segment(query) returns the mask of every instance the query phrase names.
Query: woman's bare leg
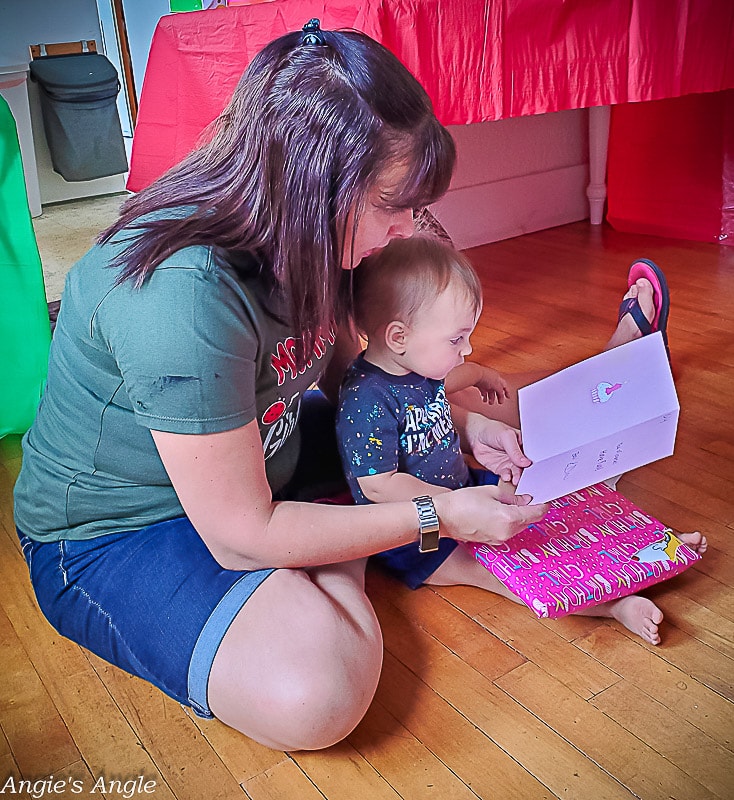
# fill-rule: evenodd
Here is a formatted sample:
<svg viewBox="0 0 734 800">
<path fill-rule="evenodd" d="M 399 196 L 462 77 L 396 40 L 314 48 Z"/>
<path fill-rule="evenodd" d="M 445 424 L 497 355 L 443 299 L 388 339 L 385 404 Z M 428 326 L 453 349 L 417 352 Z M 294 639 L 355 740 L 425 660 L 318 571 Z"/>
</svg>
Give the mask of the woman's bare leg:
<svg viewBox="0 0 734 800">
<path fill-rule="evenodd" d="M 549 376 L 554 371 L 534 371 L 525 373 L 502 374 L 508 384 L 509 397 L 502 403 L 487 404 L 482 399 L 478 390 L 473 388 L 451 395 L 451 402 L 469 410 L 477 412 L 515 427 L 520 427 L 518 400 L 518 390 L 523 387 Z M 653 286 L 647 279 L 640 278 L 628 290 L 623 299 L 636 297 L 645 316 L 651 321 L 654 317 Z M 608 350 L 641 337 L 641 332 L 630 315 L 626 314 L 619 322 L 612 335 L 604 347 L 604 351 Z"/>
<path fill-rule="evenodd" d="M 364 561 L 307 570 L 278 570 L 257 589 L 227 631 L 213 663 L 208 690 L 209 707 L 218 719 L 275 750 L 322 749 L 343 739 L 361 721 L 375 693 L 382 665 L 382 637 L 377 619 L 364 591 Z"/>
<path fill-rule="evenodd" d="M 630 596 L 580 609 L 575 614 L 585 616 L 615 618 L 629 630 L 655 646 L 660 642 L 659 626 L 663 619 L 662 611 L 650 599 L 637 595 Z M 449 557 L 425 582 L 430 585 L 468 585 L 482 588 L 505 597 L 521 605 L 521 600 L 499 581 L 493 573 L 482 566 L 465 547 L 458 546 Z M 699 531 L 688 534 L 676 533 L 678 538 L 696 552 L 703 554 L 707 548 L 707 540 Z"/>
</svg>

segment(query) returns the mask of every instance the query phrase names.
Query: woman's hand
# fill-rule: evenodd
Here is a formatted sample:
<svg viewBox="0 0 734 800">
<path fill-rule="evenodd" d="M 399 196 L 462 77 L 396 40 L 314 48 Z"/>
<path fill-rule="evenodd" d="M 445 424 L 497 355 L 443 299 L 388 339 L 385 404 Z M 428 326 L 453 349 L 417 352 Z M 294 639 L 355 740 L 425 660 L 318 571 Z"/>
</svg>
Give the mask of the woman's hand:
<svg viewBox="0 0 734 800">
<path fill-rule="evenodd" d="M 517 485 L 523 469 L 532 463 L 523 453 L 521 447 L 521 431 L 496 420 L 492 420 L 478 414 L 466 412 L 463 427 L 464 441 L 469 447 L 471 453 L 479 463 L 499 476 L 501 480 Z"/>
<path fill-rule="evenodd" d="M 495 486 L 468 487 L 436 496 L 434 502 L 441 525 L 441 532 L 459 541 L 476 542 L 495 545 L 500 544 L 520 532 L 531 523 L 540 521 L 550 507 L 546 504 L 528 505 L 530 498 L 526 495 L 515 495 L 513 485 L 505 482 Z"/>
</svg>

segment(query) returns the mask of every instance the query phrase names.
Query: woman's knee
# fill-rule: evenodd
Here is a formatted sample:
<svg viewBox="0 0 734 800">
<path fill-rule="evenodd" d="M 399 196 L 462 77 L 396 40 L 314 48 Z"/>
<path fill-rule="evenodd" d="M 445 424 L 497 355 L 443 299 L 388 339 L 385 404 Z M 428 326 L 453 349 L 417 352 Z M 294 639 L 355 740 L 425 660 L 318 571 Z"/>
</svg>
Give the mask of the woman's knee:
<svg viewBox="0 0 734 800">
<path fill-rule="evenodd" d="M 349 668 L 350 658 L 345 659 L 335 651 L 330 658 L 321 657 L 310 662 L 308 668 L 287 671 L 271 692 L 270 703 L 272 714 L 271 729 L 280 749 L 295 750 L 314 750 L 326 748 L 340 741 L 350 734 L 364 716 L 374 696 L 381 671 L 382 652 L 363 653 L 360 666 Z"/>
<path fill-rule="evenodd" d="M 330 746 L 348 735 L 363 717 L 375 693 L 382 665 L 382 640 L 379 626 L 365 597 L 362 601 L 367 607 L 344 609 L 317 588 L 297 586 L 287 603 L 296 613 L 290 614 L 287 607 L 273 608 L 261 602 L 259 608 L 250 608 L 235 620 L 220 648 L 212 668 L 209 685 L 209 703 L 214 714 L 224 722 L 266 745 L 283 750 L 313 750 Z M 266 587 L 272 595 L 275 583 L 270 578 L 248 604 Z M 257 599 L 265 601 L 267 592 Z"/>
</svg>

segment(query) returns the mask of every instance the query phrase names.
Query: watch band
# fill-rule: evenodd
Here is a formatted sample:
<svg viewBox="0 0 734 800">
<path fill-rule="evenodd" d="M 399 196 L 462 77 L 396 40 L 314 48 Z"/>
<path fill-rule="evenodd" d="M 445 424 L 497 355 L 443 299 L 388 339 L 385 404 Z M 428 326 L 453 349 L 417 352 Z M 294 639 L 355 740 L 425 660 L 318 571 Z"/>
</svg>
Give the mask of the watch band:
<svg viewBox="0 0 734 800">
<path fill-rule="evenodd" d="M 418 513 L 419 527 L 419 551 L 422 553 L 433 552 L 439 549 L 439 521 L 432 498 L 428 496 L 420 496 L 412 499 Z"/>
</svg>

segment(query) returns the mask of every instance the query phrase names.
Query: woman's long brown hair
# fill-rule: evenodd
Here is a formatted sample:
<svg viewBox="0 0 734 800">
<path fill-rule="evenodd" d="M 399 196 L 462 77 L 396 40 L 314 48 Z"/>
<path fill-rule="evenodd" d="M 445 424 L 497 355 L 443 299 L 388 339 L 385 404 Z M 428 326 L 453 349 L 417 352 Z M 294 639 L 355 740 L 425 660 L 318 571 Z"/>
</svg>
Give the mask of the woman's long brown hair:
<svg viewBox="0 0 734 800">
<path fill-rule="evenodd" d="M 141 286 L 153 270 L 174 252 L 190 245 L 211 245 L 225 254 L 254 257 L 262 274 L 282 292 L 298 344 L 296 358 L 302 366 L 313 352 L 314 339 L 337 319 L 349 319 L 339 290 L 342 256 L 350 210 L 355 230 L 367 192 L 388 166 L 403 165 L 406 176 L 385 204 L 400 208 L 420 208 L 441 196 L 448 187 L 455 161 L 454 141 L 435 118 L 428 95 L 404 66 L 384 47 L 360 32 L 323 32 L 324 45 L 301 44 L 301 33 L 288 34 L 270 43 L 255 57 L 241 79 L 227 108 L 212 125 L 205 143 L 143 191 L 126 201 L 118 220 L 100 236 L 101 243 L 122 232 L 127 246 L 113 265 L 121 268 L 117 279 Z M 148 215 L 168 209 L 184 209 L 189 213 L 165 214 Z"/>
</svg>

